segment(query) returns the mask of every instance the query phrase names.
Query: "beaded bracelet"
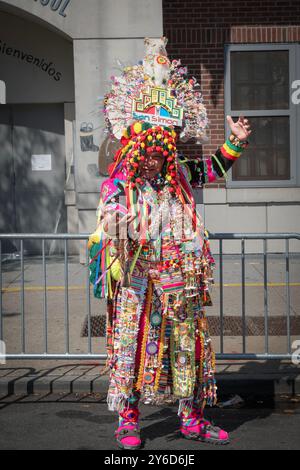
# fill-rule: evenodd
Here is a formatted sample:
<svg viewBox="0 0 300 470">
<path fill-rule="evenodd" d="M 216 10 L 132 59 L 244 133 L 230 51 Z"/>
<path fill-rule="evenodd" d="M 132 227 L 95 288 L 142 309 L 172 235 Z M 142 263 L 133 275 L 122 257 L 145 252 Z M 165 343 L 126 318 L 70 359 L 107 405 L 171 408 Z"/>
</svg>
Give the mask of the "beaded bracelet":
<svg viewBox="0 0 300 470">
<path fill-rule="evenodd" d="M 223 156 L 228 159 L 232 160 L 236 160 L 237 159 L 241 156 L 243 151 L 248 145 L 248 141 L 242 141 L 232 134 L 230 136 L 223 145 L 220 149 Z"/>
<path fill-rule="evenodd" d="M 239 147 L 244 149 L 245 148 L 249 145 L 249 142 L 246 140 L 241 140 L 236 136 L 232 133 L 231 133 L 229 137 L 229 140 L 234 146 Z"/>
</svg>

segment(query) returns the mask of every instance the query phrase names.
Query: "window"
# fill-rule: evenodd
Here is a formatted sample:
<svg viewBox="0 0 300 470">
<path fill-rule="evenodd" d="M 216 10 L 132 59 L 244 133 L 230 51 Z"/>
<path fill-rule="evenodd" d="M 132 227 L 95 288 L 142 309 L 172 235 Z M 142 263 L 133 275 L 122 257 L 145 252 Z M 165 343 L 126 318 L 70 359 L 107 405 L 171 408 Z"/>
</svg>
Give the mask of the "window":
<svg viewBox="0 0 300 470">
<path fill-rule="evenodd" d="M 229 174 L 228 187 L 263 186 L 292 186 L 297 184 L 296 166 L 297 144 L 297 106 L 291 102 L 292 84 L 297 78 L 296 65 L 296 57 L 298 45 L 271 44 L 261 45 L 230 45 L 226 47 L 225 102 L 225 113 L 236 119 L 241 114 L 249 118 L 253 131 L 250 138 L 251 144 L 242 157 L 233 167 Z M 227 125 L 226 130 L 228 136 L 229 130 Z"/>
</svg>

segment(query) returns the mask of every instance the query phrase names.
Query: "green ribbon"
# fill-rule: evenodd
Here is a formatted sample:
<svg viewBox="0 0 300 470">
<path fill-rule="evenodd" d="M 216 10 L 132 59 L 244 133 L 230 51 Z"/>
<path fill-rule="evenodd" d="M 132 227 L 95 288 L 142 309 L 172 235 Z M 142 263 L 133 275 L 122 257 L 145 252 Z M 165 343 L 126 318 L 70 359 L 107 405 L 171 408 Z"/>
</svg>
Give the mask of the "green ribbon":
<svg viewBox="0 0 300 470">
<path fill-rule="evenodd" d="M 212 153 L 212 156 L 216 161 L 223 174 L 223 178 L 224 176 L 226 180 L 228 177 L 228 176 L 222 165 L 219 160 L 214 153 L 213 155 Z"/>
</svg>

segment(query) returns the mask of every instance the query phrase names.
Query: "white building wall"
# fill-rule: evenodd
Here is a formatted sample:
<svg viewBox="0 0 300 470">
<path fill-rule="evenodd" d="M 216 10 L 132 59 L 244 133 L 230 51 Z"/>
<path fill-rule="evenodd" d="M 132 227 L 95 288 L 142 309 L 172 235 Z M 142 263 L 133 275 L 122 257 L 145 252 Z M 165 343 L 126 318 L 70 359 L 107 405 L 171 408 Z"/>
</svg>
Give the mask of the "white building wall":
<svg viewBox="0 0 300 470">
<path fill-rule="evenodd" d="M 147 36 L 155 37 L 162 35 L 162 0 L 70 0 L 66 8 L 63 8 L 66 0 L 56 0 L 56 4 L 61 4 L 61 7 L 56 10 L 51 9 L 52 0 L 5 0 L 0 0 L 0 7 L 9 8 L 14 7 L 13 12 L 15 13 L 17 7 L 18 14 L 31 15 L 36 21 L 45 22 L 53 28 L 72 39 L 125 38 L 141 38 Z M 41 3 L 47 3 L 45 6 Z"/>
<path fill-rule="evenodd" d="M 206 227 L 210 232 L 217 233 L 221 233 L 225 232 L 230 233 L 236 232 L 241 233 L 278 233 L 282 232 L 296 233 L 300 234 L 300 188 L 246 188 L 242 189 L 212 188 L 205 188 L 203 193 L 205 208 L 205 223 Z M 246 253 L 262 252 L 263 246 L 261 241 L 251 241 L 246 241 Z M 285 252 L 285 242 L 281 240 L 268 242 L 268 252 Z M 225 241 L 224 246 L 227 253 L 236 253 L 240 252 L 240 242 L 234 241 Z M 296 240 L 290 242 L 290 250 L 293 252 L 300 252 L 300 241 Z M 214 252 L 218 254 L 218 243 L 212 240 L 211 244 Z"/>
</svg>

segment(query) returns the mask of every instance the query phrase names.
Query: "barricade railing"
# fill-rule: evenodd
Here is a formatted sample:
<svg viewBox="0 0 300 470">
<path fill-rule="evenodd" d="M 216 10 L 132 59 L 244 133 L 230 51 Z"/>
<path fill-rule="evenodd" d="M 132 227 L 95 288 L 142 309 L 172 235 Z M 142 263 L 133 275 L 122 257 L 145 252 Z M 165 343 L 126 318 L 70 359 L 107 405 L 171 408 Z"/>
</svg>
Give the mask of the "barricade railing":
<svg viewBox="0 0 300 470">
<path fill-rule="evenodd" d="M 3 240 L 10 241 L 20 241 L 18 256 L 20 263 L 20 304 L 21 326 L 21 351 L 13 354 L 6 351 L 5 360 L 32 359 L 64 360 L 69 359 L 74 360 L 105 359 L 107 355 L 94 353 L 92 345 L 91 310 L 91 288 L 89 278 L 89 256 L 87 243 L 89 234 L 0 234 L 0 341 L 5 342 L 3 326 L 4 317 L 3 313 L 3 259 L 2 244 Z M 217 359 L 240 360 L 291 359 L 292 355 L 291 332 L 291 304 L 290 281 L 290 240 L 300 240 L 300 233 L 210 233 L 208 238 L 219 242 L 219 253 L 218 257 L 219 269 L 220 309 L 220 353 L 216 354 Z M 246 254 L 246 240 L 263 240 L 263 277 L 264 299 L 264 353 L 248 353 L 246 345 L 247 331 L 245 270 Z M 242 352 L 237 354 L 229 354 L 224 352 L 224 244 L 224 240 L 240 240 L 241 244 L 240 256 L 241 264 L 241 296 L 242 340 Z M 43 352 L 38 354 L 29 352 L 26 347 L 26 329 L 24 261 L 25 259 L 24 242 L 28 240 L 41 240 L 41 259 L 43 276 L 42 280 L 43 302 Z M 269 351 L 269 297 L 268 274 L 268 240 L 285 240 L 285 250 L 283 254 L 285 258 L 285 299 L 287 348 L 285 354 L 274 354 Z M 85 300 L 87 320 L 87 352 L 75 354 L 70 352 L 70 319 L 69 296 L 68 243 L 75 240 L 84 242 L 86 256 L 85 293 Z M 51 240 L 59 240 L 63 242 L 64 275 L 64 327 L 65 353 L 49 353 L 48 321 L 47 276 L 47 268 L 45 242 Z"/>
</svg>

